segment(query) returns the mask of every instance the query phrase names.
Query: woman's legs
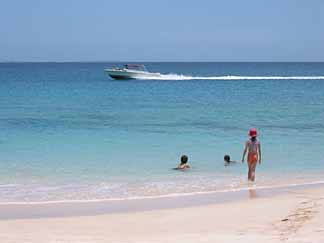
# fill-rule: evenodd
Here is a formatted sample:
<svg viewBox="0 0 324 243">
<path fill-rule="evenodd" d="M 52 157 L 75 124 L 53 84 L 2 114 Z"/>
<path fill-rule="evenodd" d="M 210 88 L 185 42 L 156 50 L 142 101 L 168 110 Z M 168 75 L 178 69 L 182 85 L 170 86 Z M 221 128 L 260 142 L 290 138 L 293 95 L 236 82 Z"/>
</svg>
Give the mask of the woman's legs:
<svg viewBox="0 0 324 243">
<path fill-rule="evenodd" d="M 248 180 L 253 182 L 255 179 L 255 171 L 258 159 L 258 154 L 256 153 L 249 153 L 248 156 L 248 170 L 249 168 L 248 175 Z"/>
<path fill-rule="evenodd" d="M 254 180 L 255 182 L 255 171 L 257 163 L 255 162 L 248 162 L 248 180 L 253 182 Z"/>
</svg>

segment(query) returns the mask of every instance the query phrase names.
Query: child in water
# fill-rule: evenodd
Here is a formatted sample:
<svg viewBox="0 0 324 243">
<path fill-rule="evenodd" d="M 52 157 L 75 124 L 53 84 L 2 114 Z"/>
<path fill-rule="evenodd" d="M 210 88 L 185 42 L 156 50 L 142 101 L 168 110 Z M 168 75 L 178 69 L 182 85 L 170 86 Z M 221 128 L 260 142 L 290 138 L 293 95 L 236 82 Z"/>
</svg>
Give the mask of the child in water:
<svg viewBox="0 0 324 243">
<path fill-rule="evenodd" d="M 180 163 L 177 168 L 174 168 L 180 170 L 189 169 L 190 167 L 191 166 L 187 163 L 188 161 L 188 156 L 184 155 L 182 155 L 180 159 Z"/>
<path fill-rule="evenodd" d="M 246 142 L 242 160 L 242 164 L 243 163 L 245 158 L 246 152 L 248 152 L 247 163 L 248 161 L 248 180 L 253 182 L 255 179 L 255 171 L 257 163 L 261 164 L 261 147 L 260 143 L 257 139 L 258 132 L 255 128 L 251 128 L 249 132 L 250 139 Z"/>
</svg>

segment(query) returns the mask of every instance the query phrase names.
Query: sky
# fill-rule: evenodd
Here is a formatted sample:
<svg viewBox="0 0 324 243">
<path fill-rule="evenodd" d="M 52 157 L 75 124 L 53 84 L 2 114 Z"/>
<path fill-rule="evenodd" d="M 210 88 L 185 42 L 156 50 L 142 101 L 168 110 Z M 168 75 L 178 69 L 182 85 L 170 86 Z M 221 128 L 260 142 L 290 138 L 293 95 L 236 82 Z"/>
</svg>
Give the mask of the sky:
<svg viewBox="0 0 324 243">
<path fill-rule="evenodd" d="M 81 0 L 0 0 L 0 61 L 157 61 L 315 61 L 324 61 L 324 0 L 200 0 L 95 0 L 91 1 Z"/>
</svg>

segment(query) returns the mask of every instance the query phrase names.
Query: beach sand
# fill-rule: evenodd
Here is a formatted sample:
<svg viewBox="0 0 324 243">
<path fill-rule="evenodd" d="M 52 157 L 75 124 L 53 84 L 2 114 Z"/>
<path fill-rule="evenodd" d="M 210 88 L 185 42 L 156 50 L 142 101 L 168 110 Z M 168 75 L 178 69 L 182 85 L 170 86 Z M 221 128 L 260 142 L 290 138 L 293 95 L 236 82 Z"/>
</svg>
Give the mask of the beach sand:
<svg viewBox="0 0 324 243">
<path fill-rule="evenodd" d="M 164 242 L 228 242 L 247 242 L 251 243 L 256 242 L 323 243 L 324 239 L 324 187 L 315 187 L 317 188 L 298 190 L 290 189 L 284 194 L 279 194 L 268 197 L 257 197 L 257 191 L 247 191 L 251 199 L 237 200 L 229 202 L 182 208 L 165 209 L 86 216 L 50 217 L 31 219 L 0 219 L 0 242 L 11 243 L 23 242 L 42 243 L 48 242 L 52 243 L 65 242 L 91 243 L 98 242 Z M 38 210 L 36 205 L 33 210 Z"/>
</svg>

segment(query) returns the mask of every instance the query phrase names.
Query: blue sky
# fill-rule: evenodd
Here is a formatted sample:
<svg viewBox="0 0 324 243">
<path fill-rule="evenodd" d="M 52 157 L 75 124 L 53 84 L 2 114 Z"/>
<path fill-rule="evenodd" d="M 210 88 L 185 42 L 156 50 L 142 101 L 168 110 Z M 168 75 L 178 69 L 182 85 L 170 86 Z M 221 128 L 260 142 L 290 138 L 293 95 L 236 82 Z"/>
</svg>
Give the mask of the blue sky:
<svg viewBox="0 0 324 243">
<path fill-rule="evenodd" d="M 324 0 L 246 0 L 242 1 L 226 0 L 154 0 L 96 0 L 92 1 L 74 0 L 30 0 L 26 1 L 10 0 L 1 0 L 0 15 L 0 61 L 324 61 Z"/>
</svg>

